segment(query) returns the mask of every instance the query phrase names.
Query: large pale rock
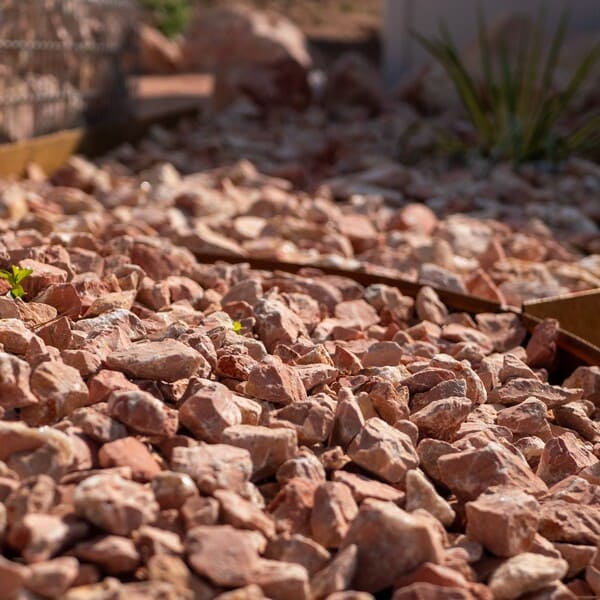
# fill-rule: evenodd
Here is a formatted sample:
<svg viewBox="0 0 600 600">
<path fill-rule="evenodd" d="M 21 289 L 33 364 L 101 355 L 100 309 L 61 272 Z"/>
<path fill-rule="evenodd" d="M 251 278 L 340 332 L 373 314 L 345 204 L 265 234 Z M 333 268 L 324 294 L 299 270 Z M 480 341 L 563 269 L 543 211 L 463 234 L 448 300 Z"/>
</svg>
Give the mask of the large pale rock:
<svg viewBox="0 0 600 600">
<path fill-rule="evenodd" d="M 557 580 L 563 579 L 568 570 L 568 563 L 564 560 L 531 553 L 522 553 L 507 560 L 493 573 L 488 586 L 497 600 L 511 600 L 521 597 L 524 593 L 537 591 Z"/>
</svg>

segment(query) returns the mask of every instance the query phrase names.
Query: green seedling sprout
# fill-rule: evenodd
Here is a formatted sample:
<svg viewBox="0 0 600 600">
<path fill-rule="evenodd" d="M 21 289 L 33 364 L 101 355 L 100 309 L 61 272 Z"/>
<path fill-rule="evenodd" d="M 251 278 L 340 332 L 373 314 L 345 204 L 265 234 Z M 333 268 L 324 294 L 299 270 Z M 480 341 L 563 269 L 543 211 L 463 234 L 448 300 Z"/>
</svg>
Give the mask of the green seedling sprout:
<svg viewBox="0 0 600 600">
<path fill-rule="evenodd" d="M 242 324 L 239 320 L 235 320 L 234 322 L 233 320 L 232 327 L 234 332 L 239 333 L 242 329 Z"/>
<path fill-rule="evenodd" d="M 26 293 L 21 282 L 27 277 L 32 274 L 33 270 L 28 268 L 21 268 L 15 265 L 11 265 L 11 271 L 0 269 L 0 278 L 6 280 L 11 287 L 10 294 L 13 298 L 22 298 Z"/>
</svg>

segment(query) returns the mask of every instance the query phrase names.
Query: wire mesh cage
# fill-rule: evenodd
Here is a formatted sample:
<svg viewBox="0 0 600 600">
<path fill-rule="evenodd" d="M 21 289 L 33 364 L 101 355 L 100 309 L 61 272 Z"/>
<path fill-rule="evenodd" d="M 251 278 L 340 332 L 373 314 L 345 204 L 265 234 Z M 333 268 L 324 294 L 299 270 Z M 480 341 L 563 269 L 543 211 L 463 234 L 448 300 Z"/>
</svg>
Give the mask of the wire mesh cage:
<svg viewBox="0 0 600 600">
<path fill-rule="evenodd" d="M 127 81 L 127 58 L 132 55 L 133 26 L 136 18 L 135 0 L 0 0 L 0 143 L 25 139 L 68 128 L 123 117 L 128 108 L 129 89 Z"/>
</svg>

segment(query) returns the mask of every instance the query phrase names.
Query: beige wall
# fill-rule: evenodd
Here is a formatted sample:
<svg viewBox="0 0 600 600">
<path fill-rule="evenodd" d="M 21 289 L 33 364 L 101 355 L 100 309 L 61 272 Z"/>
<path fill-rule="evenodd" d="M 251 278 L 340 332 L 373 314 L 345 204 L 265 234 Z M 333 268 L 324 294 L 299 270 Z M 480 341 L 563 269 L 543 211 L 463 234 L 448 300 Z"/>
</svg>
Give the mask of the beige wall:
<svg viewBox="0 0 600 600">
<path fill-rule="evenodd" d="M 480 3 L 483 5 L 488 22 L 506 13 L 528 11 L 536 14 L 540 5 L 540 0 L 384 0 L 384 12 L 383 33 L 386 81 L 392 86 L 405 73 L 422 63 L 425 58 L 424 52 L 414 41 L 408 32 L 413 29 L 426 34 L 435 34 L 440 19 L 446 23 L 460 45 L 466 45 L 476 34 L 477 8 Z M 597 31 L 600 40 L 600 0 L 544 0 L 548 13 L 548 22 L 554 21 L 565 7 L 570 11 L 572 31 Z"/>
</svg>

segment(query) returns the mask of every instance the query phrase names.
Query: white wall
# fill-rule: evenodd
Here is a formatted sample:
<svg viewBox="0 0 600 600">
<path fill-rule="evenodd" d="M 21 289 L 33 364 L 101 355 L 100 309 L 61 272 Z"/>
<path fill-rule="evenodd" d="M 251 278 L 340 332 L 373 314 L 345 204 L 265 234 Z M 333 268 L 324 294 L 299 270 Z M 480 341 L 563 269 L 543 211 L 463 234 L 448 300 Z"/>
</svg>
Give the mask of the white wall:
<svg viewBox="0 0 600 600">
<path fill-rule="evenodd" d="M 530 12 L 536 15 L 542 2 L 545 6 L 548 13 L 548 22 L 555 20 L 565 7 L 569 10 L 572 30 L 597 31 L 600 40 L 600 0 L 385 0 L 383 29 L 385 79 L 389 85 L 393 85 L 403 74 L 425 61 L 425 52 L 411 37 L 409 31 L 413 29 L 427 35 L 435 34 L 440 20 L 447 24 L 459 45 L 465 45 L 476 36 L 477 13 L 479 4 L 483 6 L 488 23 L 501 15 L 513 12 Z"/>
</svg>

